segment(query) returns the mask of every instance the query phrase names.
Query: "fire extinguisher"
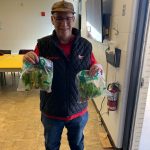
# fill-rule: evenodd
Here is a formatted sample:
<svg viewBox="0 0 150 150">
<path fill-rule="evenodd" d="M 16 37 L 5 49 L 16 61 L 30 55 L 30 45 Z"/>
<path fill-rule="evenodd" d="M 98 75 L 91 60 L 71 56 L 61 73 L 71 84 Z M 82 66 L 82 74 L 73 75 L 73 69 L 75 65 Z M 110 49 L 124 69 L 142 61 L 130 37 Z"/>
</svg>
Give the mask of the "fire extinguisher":
<svg viewBox="0 0 150 150">
<path fill-rule="evenodd" d="M 107 87 L 107 102 L 108 110 L 113 111 L 117 110 L 118 100 L 118 98 L 120 90 L 119 88 L 120 86 L 118 82 L 112 82 L 114 83 L 110 83 Z"/>
</svg>

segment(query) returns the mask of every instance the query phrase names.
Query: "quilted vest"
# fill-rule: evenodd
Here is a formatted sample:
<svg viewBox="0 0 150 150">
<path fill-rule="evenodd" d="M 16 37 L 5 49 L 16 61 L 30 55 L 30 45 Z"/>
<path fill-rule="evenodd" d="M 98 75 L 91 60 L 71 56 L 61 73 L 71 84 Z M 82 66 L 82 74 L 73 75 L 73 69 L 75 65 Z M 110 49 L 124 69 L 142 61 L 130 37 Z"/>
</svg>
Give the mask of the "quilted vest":
<svg viewBox="0 0 150 150">
<path fill-rule="evenodd" d="M 39 39 L 37 45 L 39 49 L 39 55 L 49 59 L 53 62 L 53 68 L 54 66 L 53 72 L 52 91 L 53 92 L 49 93 L 42 91 L 40 91 L 40 108 L 42 112 L 52 116 L 61 117 L 68 117 L 79 112 L 80 112 L 87 107 L 87 102 L 83 103 L 79 103 L 78 101 L 79 99 L 79 95 L 78 90 L 76 84 L 76 75 L 82 70 L 86 70 L 90 68 L 91 63 L 90 56 L 91 58 L 92 47 L 91 43 L 87 40 L 81 37 L 78 30 L 74 28 L 73 28 L 72 32 L 75 36 L 76 37 L 73 42 L 71 50 L 71 53 L 69 57 L 66 57 L 61 48 L 60 50 L 59 43 L 58 38 L 57 38 L 55 30 L 54 30 L 52 35 Z"/>
</svg>

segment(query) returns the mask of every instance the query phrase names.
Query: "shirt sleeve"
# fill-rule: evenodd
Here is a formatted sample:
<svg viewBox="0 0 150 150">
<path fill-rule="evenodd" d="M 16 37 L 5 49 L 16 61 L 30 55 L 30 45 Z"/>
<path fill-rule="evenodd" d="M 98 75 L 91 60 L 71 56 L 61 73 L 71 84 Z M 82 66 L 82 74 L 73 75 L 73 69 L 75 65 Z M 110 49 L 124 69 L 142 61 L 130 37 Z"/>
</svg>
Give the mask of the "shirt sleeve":
<svg viewBox="0 0 150 150">
<path fill-rule="evenodd" d="M 37 45 L 36 46 L 34 50 L 34 54 L 35 52 L 38 57 L 39 55 L 39 49 Z"/>
<path fill-rule="evenodd" d="M 92 51 L 91 58 L 91 66 L 95 64 L 97 64 L 97 60 L 96 60 L 94 55 Z"/>
</svg>

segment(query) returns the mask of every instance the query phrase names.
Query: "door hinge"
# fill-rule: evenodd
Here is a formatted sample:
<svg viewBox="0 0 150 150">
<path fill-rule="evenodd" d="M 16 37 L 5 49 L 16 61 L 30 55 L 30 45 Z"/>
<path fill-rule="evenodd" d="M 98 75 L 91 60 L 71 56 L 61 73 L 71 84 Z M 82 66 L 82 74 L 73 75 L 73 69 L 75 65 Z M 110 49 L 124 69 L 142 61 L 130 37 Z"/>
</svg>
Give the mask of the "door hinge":
<svg viewBox="0 0 150 150">
<path fill-rule="evenodd" d="M 144 78 L 141 78 L 141 87 L 145 86 L 144 85 Z"/>
</svg>

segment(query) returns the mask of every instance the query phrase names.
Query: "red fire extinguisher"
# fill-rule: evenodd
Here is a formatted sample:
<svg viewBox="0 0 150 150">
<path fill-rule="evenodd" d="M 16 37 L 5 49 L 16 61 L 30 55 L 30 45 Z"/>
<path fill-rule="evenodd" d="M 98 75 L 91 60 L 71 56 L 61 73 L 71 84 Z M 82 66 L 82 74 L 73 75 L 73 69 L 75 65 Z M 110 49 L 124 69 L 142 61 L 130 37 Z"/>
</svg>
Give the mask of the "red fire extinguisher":
<svg viewBox="0 0 150 150">
<path fill-rule="evenodd" d="M 119 93 L 120 91 L 119 86 L 120 86 L 118 82 L 112 82 L 114 83 L 110 83 L 107 87 L 107 92 L 108 90 L 107 97 L 107 102 L 108 110 L 113 111 L 117 110 L 118 100 Z"/>
</svg>

